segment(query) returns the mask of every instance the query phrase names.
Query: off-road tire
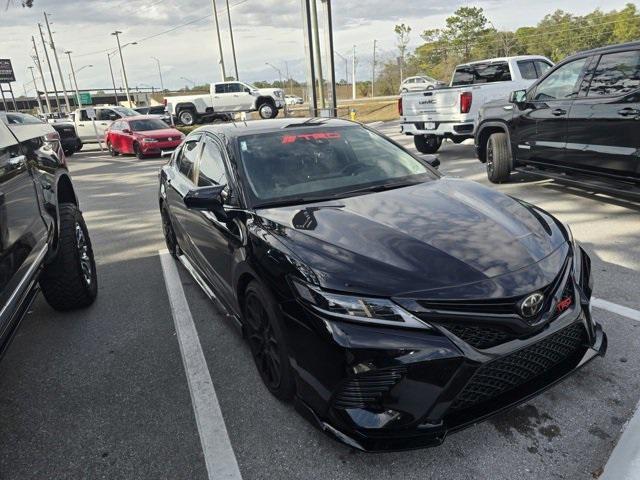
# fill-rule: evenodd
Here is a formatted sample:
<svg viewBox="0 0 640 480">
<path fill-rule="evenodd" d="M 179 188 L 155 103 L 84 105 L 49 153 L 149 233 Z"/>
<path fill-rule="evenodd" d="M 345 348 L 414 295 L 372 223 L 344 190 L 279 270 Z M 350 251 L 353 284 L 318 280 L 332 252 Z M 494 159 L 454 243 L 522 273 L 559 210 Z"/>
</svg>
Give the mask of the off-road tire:
<svg viewBox="0 0 640 480">
<path fill-rule="evenodd" d="M 493 183 L 503 183 L 509 180 L 512 167 L 512 157 L 509 146 L 507 134 L 502 132 L 492 133 L 487 142 L 485 152 L 487 175 L 489 180 Z"/>
<path fill-rule="evenodd" d="M 265 385 L 274 396 L 283 401 L 291 400 L 295 392 L 295 380 L 290 361 L 281 319 L 278 312 L 279 310 L 275 301 L 267 290 L 258 282 L 254 280 L 248 284 L 244 292 L 243 313 L 244 330 L 258 371 Z M 251 325 L 255 322 L 251 319 L 250 310 L 252 301 L 256 301 L 263 307 L 264 313 L 265 328 L 268 324 L 269 333 L 264 335 L 272 338 L 272 342 L 263 342 L 255 337 L 261 337 L 264 331 L 260 332 Z M 277 358 L 279 378 L 275 384 L 270 381 L 268 369 L 261 365 L 262 357 L 258 351 L 260 346 L 266 343 L 271 344 L 270 358 Z"/>
<path fill-rule="evenodd" d="M 414 135 L 414 144 L 416 148 L 420 153 L 427 154 L 433 154 L 438 151 L 442 144 L 442 138 L 435 135 Z"/>
<path fill-rule="evenodd" d="M 196 114 L 194 110 L 190 108 L 186 108 L 188 109 L 183 109 L 178 112 L 178 119 L 181 124 L 187 126 L 193 126 L 196 122 Z"/>
<path fill-rule="evenodd" d="M 93 303 L 97 295 L 97 273 L 89 233 L 82 215 L 77 206 L 71 203 L 64 203 L 59 205 L 60 226 L 56 256 L 44 268 L 39 280 L 43 294 L 48 304 L 56 310 L 65 311 L 87 307 Z M 83 253 L 87 254 L 84 263 L 90 267 L 90 273 L 83 269 Z M 77 232 L 77 228 L 81 229 L 83 241 L 82 245 Z"/>
</svg>

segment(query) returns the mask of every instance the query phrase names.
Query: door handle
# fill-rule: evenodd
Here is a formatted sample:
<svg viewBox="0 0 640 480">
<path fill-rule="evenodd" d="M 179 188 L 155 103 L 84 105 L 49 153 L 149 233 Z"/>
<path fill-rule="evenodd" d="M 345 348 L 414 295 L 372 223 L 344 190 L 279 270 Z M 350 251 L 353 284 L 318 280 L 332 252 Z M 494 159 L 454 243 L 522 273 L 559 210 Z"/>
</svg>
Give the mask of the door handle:
<svg viewBox="0 0 640 480">
<path fill-rule="evenodd" d="M 640 110 L 629 107 L 627 107 L 618 111 L 618 114 L 625 117 L 630 116 L 639 116 L 640 114 Z"/>
<path fill-rule="evenodd" d="M 554 110 L 550 113 L 555 116 L 561 116 L 566 115 L 567 111 L 559 108 Z"/>
</svg>

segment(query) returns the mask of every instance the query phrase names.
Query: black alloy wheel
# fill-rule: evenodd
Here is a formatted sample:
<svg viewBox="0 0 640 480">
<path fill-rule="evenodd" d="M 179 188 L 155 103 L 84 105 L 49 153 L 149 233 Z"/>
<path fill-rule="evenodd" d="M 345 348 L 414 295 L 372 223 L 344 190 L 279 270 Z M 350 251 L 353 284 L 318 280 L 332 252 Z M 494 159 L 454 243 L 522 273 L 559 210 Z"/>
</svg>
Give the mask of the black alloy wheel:
<svg viewBox="0 0 640 480">
<path fill-rule="evenodd" d="M 289 400 L 294 394 L 294 380 L 284 340 L 272 301 L 267 293 L 256 281 L 250 283 L 246 290 L 244 305 L 244 323 L 246 335 L 258 371 L 264 383 L 271 393 L 281 400 Z"/>
</svg>

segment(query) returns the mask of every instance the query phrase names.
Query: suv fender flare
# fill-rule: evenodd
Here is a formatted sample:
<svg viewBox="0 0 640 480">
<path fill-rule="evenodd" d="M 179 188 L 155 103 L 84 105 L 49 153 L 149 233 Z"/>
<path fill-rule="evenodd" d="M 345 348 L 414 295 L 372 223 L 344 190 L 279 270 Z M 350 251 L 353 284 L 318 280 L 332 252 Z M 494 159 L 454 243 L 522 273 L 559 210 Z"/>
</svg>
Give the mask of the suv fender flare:
<svg viewBox="0 0 640 480">
<path fill-rule="evenodd" d="M 55 257 L 58 247 L 58 240 L 60 228 L 60 218 L 59 205 L 65 203 L 71 203 L 75 205 L 79 208 L 79 204 L 77 196 L 70 177 L 67 172 L 61 172 L 56 175 L 54 184 L 55 186 L 52 190 L 52 194 L 50 199 L 53 203 L 47 203 L 46 207 L 49 212 L 54 218 L 55 222 L 52 242 L 45 261 L 48 262 Z"/>
<path fill-rule="evenodd" d="M 512 158 L 515 158 L 515 154 L 511 140 L 511 132 L 506 122 L 500 121 L 489 121 L 479 125 L 476 134 L 475 141 L 478 159 L 483 163 L 486 163 L 485 153 L 486 145 L 491 134 L 498 132 L 502 132 L 506 134 L 509 147 L 509 149 L 512 153 Z"/>
</svg>

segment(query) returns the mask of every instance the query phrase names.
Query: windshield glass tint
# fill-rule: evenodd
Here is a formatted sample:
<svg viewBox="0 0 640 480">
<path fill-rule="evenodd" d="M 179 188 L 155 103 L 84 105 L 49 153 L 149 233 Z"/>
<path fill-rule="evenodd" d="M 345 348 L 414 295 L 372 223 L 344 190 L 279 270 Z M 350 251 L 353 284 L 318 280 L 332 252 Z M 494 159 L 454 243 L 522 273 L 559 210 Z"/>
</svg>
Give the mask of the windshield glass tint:
<svg viewBox="0 0 640 480">
<path fill-rule="evenodd" d="M 128 122 L 133 132 L 134 131 L 145 131 L 165 129 L 168 128 L 168 125 L 162 121 L 158 119 L 145 119 L 141 120 L 132 120 Z"/>
<path fill-rule="evenodd" d="M 361 188 L 405 181 L 417 182 L 435 178 L 434 174 L 422 163 L 400 148 L 378 135 L 358 126 L 349 127 L 301 128 L 278 132 L 241 137 L 239 143 L 243 167 L 251 190 L 258 203 L 292 199 L 312 199 L 317 197 L 337 195 Z"/>
<path fill-rule="evenodd" d="M 497 62 L 489 64 L 477 64 L 461 66 L 456 69 L 452 82 L 452 86 L 456 86 L 507 81 L 511 81 L 511 76 L 509 66 L 506 62 Z"/>
<path fill-rule="evenodd" d="M 140 113 L 132 109 L 124 107 L 115 107 L 112 109 L 124 116 L 136 116 Z"/>
</svg>

